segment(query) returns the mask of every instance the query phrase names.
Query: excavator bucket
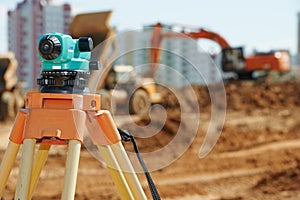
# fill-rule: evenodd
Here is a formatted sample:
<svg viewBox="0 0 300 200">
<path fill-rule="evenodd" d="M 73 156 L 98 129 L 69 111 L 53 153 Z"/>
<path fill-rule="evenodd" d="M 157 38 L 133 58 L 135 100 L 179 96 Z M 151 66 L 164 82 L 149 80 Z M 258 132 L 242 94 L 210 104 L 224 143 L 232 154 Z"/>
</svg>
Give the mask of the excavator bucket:
<svg viewBox="0 0 300 200">
<path fill-rule="evenodd" d="M 102 12 L 88 13 L 76 15 L 73 20 L 70 26 L 70 33 L 73 38 L 78 38 L 82 36 L 85 36 L 92 37 L 95 46 L 99 44 L 104 41 L 108 37 L 112 30 L 108 22 L 111 16 L 112 12 L 113 11 L 105 11 L 107 12 Z"/>
<path fill-rule="evenodd" d="M 117 48 L 116 47 L 116 41 L 110 37 L 114 35 L 114 29 L 109 25 L 109 21 L 113 11 L 104 11 L 106 12 L 85 13 L 76 15 L 70 25 L 70 33 L 73 38 L 86 37 L 92 37 L 94 44 L 94 48 L 92 52 L 92 59 L 98 60 L 104 69 L 102 69 L 102 77 L 98 83 L 97 90 L 103 86 L 105 77 L 107 76 L 110 68 L 107 64 L 111 60 L 115 58 Z"/>
<path fill-rule="evenodd" d="M 5 90 L 11 90 L 17 83 L 16 68 L 17 70 L 17 62 L 12 53 L 7 53 L 9 54 L 4 54 L 0 55 L 0 93 Z"/>
</svg>

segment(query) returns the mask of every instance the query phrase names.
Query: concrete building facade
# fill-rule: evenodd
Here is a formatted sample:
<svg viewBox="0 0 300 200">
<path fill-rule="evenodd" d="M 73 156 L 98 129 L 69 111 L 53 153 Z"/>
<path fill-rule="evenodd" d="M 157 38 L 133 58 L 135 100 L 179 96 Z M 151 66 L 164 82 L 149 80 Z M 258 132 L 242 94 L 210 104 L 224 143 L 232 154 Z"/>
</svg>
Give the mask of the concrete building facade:
<svg viewBox="0 0 300 200">
<path fill-rule="evenodd" d="M 50 0 L 25 0 L 22 2 L 17 4 L 15 10 L 8 11 L 8 50 L 14 52 L 19 64 L 18 73 L 19 80 L 23 81 L 25 83 L 25 87 L 35 89 L 37 88 L 36 79 L 40 73 L 41 67 L 41 63 L 39 59 L 37 50 L 39 37 L 43 34 L 53 32 L 68 33 L 68 28 L 71 21 L 71 7 L 69 4 L 59 5 L 53 5 Z"/>
</svg>

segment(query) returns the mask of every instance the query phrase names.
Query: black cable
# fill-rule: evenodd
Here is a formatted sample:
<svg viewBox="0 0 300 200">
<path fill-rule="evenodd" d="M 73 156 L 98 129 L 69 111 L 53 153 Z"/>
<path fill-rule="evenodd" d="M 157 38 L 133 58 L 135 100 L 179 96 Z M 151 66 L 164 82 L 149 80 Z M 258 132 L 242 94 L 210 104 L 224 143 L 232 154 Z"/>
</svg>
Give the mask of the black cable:
<svg viewBox="0 0 300 200">
<path fill-rule="evenodd" d="M 155 185 L 145 164 L 143 159 L 142 156 L 141 156 L 137 145 L 135 139 L 128 131 L 124 130 L 118 128 L 119 133 L 122 139 L 122 140 L 126 142 L 131 141 L 133 145 L 135 151 L 138 159 L 144 171 L 144 173 L 147 179 L 149 188 L 150 189 L 153 200 L 160 200 L 160 197 Z"/>
</svg>

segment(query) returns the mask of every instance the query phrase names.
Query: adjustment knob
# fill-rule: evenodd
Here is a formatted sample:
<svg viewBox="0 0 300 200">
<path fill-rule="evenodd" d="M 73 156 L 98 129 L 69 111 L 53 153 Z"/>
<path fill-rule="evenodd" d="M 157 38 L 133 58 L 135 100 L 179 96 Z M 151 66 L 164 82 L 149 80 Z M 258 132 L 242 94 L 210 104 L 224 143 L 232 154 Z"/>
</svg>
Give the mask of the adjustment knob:
<svg viewBox="0 0 300 200">
<path fill-rule="evenodd" d="M 92 51 L 93 47 L 93 42 L 92 38 L 88 37 L 80 37 L 78 41 L 78 45 L 80 53 L 81 52 L 88 52 Z"/>
</svg>

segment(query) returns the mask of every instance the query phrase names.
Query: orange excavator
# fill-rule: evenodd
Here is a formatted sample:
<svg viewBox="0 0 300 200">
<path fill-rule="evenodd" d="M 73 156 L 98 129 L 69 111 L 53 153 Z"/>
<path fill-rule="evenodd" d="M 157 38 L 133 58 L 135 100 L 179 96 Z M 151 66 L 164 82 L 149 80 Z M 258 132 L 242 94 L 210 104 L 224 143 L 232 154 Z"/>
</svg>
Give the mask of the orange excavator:
<svg viewBox="0 0 300 200">
<path fill-rule="evenodd" d="M 238 77 L 238 79 L 254 79 L 254 72 L 264 72 L 273 71 L 284 72 L 289 71 L 290 67 L 290 57 L 289 52 L 285 51 L 273 51 L 261 53 L 256 53 L 253 55 L 246 57 L 244 56 L 244 52 L 242 47 L 231 47 L 227 41 L 223 37 L 217 33 L 203 29 L 203 28 L 193 31 L 189 28 L 185 28 L 184 26 L 180 26 L 182 32 L 164 31 L 164 27 L 171 27 L 168 25 L 166 26 L 160 23 L 153 26 L 151 41 L 150 62 L 153 63 L 151 70 L 154 73 L 156 70 L 157 65 L 156 65 L 159 61 L 161 50 L 161 43 L 164 38 L 191 38 L 196 40 L 199 39 L 208 39 L 218 43 L 222 50 L 222 56 L 221 67 L 224 72 L 231 72 L 235 73 Z"/>
</svg>

